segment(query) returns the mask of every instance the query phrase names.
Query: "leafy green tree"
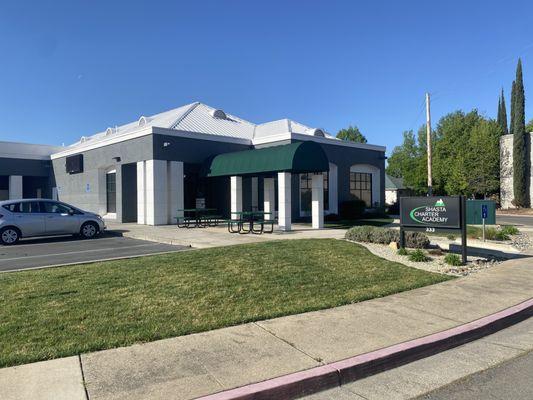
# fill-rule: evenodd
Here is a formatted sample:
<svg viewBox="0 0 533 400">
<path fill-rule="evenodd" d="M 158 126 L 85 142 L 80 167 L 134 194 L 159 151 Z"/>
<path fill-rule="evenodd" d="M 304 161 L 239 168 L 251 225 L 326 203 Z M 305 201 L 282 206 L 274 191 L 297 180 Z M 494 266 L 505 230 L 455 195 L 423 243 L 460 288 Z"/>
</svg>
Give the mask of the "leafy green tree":
<svg viewBox="0 0 533 400">
<path fill-rule="evenodd" d="M 490 194 L 498 192 L 500 187 L 499 174 L 500 168 L 499 145 L 499 141 L 501 133 L 501 128 L 500 124 L 492 120 L 482 120 L 472 128 L 470 134 L 468 148 L 476 151 L 470 151 L 466 160 L 465 166 L 468 172 L 467 177 L 468 191 L 475 196 L 486 198 Z"/>
<path fill-rule="evenodd" d="M 468 146 L 470 134 L 473 128 L 483 120 L 476 109 L 466 114 L 460 110 L 446 115 L 439 120 L 436 129 L 438 139 L 435 144 L 433 169 L 434 179 L 438 186 L 442 188 L 446 194 L 470 194 L 468 179 L 470 172 L 467 168 L 468 160 L 472 151 Z"/>
<path fill-rule="evenodd" d="M 512 82 L 511 99 L 511 108 L 510 119 L 509 132 L 510 134 L 514 134 L 514 125 L 516 106 L 515 108 L 516 92 L 516 82 L 514 81 Z"/>
<path fill-rule="evenodd" d="M 403 132 L 403 144 L 395 147 L 392 152 L 388 160 L 386 172 L 391 176 L 403 178 L 404 184 L 419 194 L 423 194 L 427 193 L 427 154 L 425 138 L 425 125 L 419 129 L 417 137 L 412 130 Z"/>
<path fill-rule="evenodd" d="M 529 121 L 526 125 L 526 132 L 529 133 L 533 132 L 533 119 Z"/>
<path fill-rule="evenodd" d="M 528 175 L 527 153 L 526 148 L 525 117 L 525 98 L 522 73 L 522 66 L 520 58 L 517 65 L 515 84 L 515 98 L 512 105 L 514 109 L 512 113 L 513 117 L 513 125 L 512 129 L 513 135 L 513 179 L 514 205 L 518 207 L 529 207 L 529 199 L 526 180 Z"/>
<path fill-rule="evenodd" d="M 506 109 L 504 93 L 503 89 L 502 88 L 500 99 L 499 97 L 498 107 L 497 122 L 500 127 L 501 127 L 502 133 L 503 134 L 508 134 L 507 117 L 507 113 Z"/>
<path fill-rule="evenodd" d="M 342 129 L 337 133 L 336 137 L 340 139 L 359 143 L 367 143 L 367 141 L 366 137 L 362 134 L 357 126 L 351 126 L 351 124 L 348 128 Z"/>
</svg>

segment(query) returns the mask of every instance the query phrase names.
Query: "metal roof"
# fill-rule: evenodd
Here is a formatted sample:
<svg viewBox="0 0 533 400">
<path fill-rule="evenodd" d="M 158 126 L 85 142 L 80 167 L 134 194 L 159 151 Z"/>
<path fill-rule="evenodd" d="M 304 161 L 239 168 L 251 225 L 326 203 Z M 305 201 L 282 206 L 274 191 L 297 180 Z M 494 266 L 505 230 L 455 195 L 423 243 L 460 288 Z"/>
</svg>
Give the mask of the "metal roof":
<svg viewBox="0 0 533 400">
<path fill-rule="evenodd" d="M 292 120 L 286 119 L 259 124 L 255 124 L 202 103 L 194 102 L 165 112 L 150 116 L 140 116 L 138 120 L 119 126 L 112 125 L 105 130 L 94 135 L 81 137 L 79 141 L 68 147 L 72 148 L 82 148 L 114 137 L 118 137 L 132 133 L 148 127 L 155 127 L 185 132 L 190 132 L 252 140 L 256 138 L 265 138 L 280 134 L 293 133 L 324 137 L 334 139 L 334 137 L 320 129 L 312 128 Z"/>
</svg>

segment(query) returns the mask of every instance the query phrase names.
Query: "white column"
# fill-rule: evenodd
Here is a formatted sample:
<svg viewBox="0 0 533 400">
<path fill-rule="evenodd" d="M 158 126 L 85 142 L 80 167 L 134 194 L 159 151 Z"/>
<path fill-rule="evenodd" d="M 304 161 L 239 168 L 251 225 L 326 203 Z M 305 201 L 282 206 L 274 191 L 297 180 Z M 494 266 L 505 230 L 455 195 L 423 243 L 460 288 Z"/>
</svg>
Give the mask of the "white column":
<svg viewBox="0 0 533 400">
<path fill-rule="evenodd" d="M 138 161 L 137 164 L 137 224 L 146 224 L 146 161 Z"/>
<path fill-rule="evenodd" d="M 323 228 L 324 220 L 324 201 L 323 174 L 313 174 L 312 177 L 312 225 L 313 229 L 319 229 Z"/>
<path fill-rule="evenodd" d="M 252 210 L 256 211 L 257 209 L 258 211 L 258 178 L 256 177 L 252 177 L 251 180 L 251 192 L 252 190 L 251 197 L 251 202 Z"/>
<path fill-rule="evenodd" d="M 264 178 L 263 182 L 264 188 L 264 213 L 271 213 L 266 215 L 266 219 L 275 219 L 275 191 L 274 178 Z"/>
<path fill-rule="evenodd" d="M 12 175 L 10 176 L 9 177 L 9 199 L 22 199 L 23 197 L 23 176 Z"/>
<path fill-rule="evenodd" d="M 172 224 L 176 222 L 175 217 L 183 217 L 183 211 L 178 216 L 178 209 L 184 209 L 184 175 L 183 162 L 171 161 L 168 164 L 168 186 L 169 190 L 168 211 L 168 218 L 167 223 Z"/>
<path fill-rule="evenodd" d="M 146 163 L 145 173 L 146 181 L 145 187 L 146 197 L 146 224 L 151 225 L 163 225 L 168 223 L 168 184 L 167 161 L 163 160 L 147 160 Z"/>
<path fill-rule="evenodd" d="M 278 222 L 279 228 L 283 231 L 291 231 L 291 173 L 285 172 L 278 172 Z"/>
<path fill-rule="evenodd" d="M 237 219 L 239 215 L 233 214 L 237 212 L 242 212 L 242 177 L 238 176 L 230 176 L 231 194 L 231 219 Z"/>
</svg>

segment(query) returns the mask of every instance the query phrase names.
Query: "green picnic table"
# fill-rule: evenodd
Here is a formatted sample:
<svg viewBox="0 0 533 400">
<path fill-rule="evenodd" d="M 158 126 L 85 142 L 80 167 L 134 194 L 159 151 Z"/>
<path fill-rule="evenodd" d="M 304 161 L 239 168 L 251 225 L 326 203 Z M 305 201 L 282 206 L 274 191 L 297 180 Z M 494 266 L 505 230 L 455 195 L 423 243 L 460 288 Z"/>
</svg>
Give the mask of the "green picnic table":
<svg viewBox="0 0 533 400">
<path fill-rule="evenodd" d="M 273 233 L 274 222 L 273 218 L 269 217 L 273 214 L 271 212 L 257 211 L 241 211 L 239 212 L 231 212 L 232 218 L 234 215 L 238 218 L 228 220 L 228 232 L 235 233 L 246 234 L 250 232 L 256 234 L 269 233 Z M 265 225 L 270 226 L 270 230 L 265 231 Z M 248 225 L 248 229 L 244 228 L 246 223 Z M 235 224 L 237 228 L 235 231 Z M 257 229 L 258 225 L 260 229 Z"/>
<path fill-rule="evenodd" d="M 204 227 L 211 226 L 215 226 L 218 222 L 221 217 L 212 213 L 218 210 L 214 208 L 191 208 L 189 209 L 177 209 L 178 215 L 176 218 L 178 228 Z M 182 217 L 179 216 L 180 213 L 184 213 Z"/>
</svg>

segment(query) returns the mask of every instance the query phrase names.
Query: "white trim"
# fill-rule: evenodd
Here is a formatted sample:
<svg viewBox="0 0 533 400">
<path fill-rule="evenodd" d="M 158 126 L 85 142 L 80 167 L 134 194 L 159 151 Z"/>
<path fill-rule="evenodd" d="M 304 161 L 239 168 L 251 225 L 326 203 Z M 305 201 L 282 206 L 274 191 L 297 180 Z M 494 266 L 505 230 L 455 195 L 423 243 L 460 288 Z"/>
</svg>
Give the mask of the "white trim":
<svg viewBox="0 0 533 400">
<path fill-rule="evenodd" d="M 105 172 L 107 173 L 105 174 L 110 174 L 115 173 L 116 175 L 116 168 L 114 168 Z"/>
<path fill-rule="evenodd" d="M 150 126 L 132 132 L 130 133 L 117 136 L 108 136 L 103 139 L 91 144 L 90 141 L 83 145 L 78 145 L 74 147 L 69 148 L 64 151 L 52 154 L 51 157 L 52 160 L 87 151 L 117 143 L 136 138 L 152 134 L 152 127 Z"/>
</svg>

